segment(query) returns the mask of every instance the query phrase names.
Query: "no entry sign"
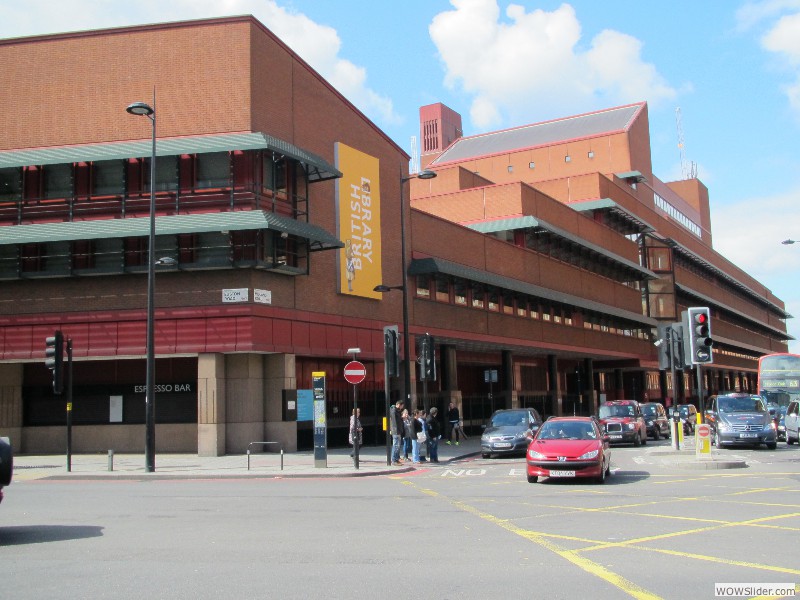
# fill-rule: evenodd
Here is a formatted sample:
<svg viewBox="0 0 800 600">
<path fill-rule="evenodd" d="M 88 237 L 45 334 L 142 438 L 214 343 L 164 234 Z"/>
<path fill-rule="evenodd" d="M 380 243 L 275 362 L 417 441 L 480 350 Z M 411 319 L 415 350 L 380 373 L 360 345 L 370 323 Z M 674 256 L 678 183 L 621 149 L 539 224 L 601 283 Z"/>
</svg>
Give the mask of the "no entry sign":
<svg viewBox="0 0 800 600">
<path fill-rule="evenodd" d="M 366 368 L 360 361 L 351 361 L 345 366 L 344 373 L 344 377 L 348 383 L 355 385 L 363 382 L 366 376 Z"/>
</svg>

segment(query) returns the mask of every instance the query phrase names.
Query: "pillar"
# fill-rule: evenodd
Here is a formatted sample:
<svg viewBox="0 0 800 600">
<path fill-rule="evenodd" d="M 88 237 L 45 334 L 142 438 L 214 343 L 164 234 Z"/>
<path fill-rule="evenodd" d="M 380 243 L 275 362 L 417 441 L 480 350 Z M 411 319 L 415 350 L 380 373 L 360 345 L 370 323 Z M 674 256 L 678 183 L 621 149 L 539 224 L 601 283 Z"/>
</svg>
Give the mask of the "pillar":
<svg viewBox="0 0 800 600">
<path fill-rule="evenodd" d="M 562 416 L 563 413 L 562 400 L 559 387 L 558 368 L 558 361 L 557 356 L 553 354 L 547 355 L 548 367 L 548 391 L 550 395 L 550 414 L 547 416 Z"/>
<path fill-rule="evenodd" d="M 22 434 L 22 391 L 23 365 L 19 363 L 0 364 L 0 437 L 9 437 L 14 453 L 22 453 L 26 451 Z"/>
<path fill-rule="evenodd" d="M 226 424 L 225 395 L 226 390 L 225 379 L 225 355 L 216 353 L 203 353 L 198 356 L 198 374 L 197 391 L 198 411 L 198 455 L 208 457 L 225 455 Z"/>
</svg>

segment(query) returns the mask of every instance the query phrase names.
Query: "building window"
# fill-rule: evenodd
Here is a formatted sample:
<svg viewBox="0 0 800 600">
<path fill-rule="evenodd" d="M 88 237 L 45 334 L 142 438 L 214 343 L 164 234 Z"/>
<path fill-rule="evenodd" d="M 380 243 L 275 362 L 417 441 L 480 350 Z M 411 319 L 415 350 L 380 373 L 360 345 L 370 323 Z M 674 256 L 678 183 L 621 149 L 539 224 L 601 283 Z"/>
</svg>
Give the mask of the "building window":
<svg viewBox="0 0 800 600">
<path fill-rule="evenodd" d="M 436 300 L 441 302 L 450 303 L 450 298 L 449 281 L 446 276 L 439 275 L 435 278 L 436 286 Z"/>
<path fill-rule="evenodd" d="M 513 173 L 513 165 L 508 165 L 507 169 L 508 173 Z"/>
<path fill-rule="evenodd" d="M 72 197 L 73 193 L 72 164 L 56 164 L 54 165 L 48 165 L 44 167 L 44 194 L 45 198 L 65 198 Z"/>
<path fill-rule="evenodd" d="M 471 291 L 472 301 L 472 308 L 483 309 L 485 308 L 485 301 L 486 293 L 484 288 L 479 284 L 474 284 Z"/>
<path fill-rule="evenodd" d="M 428 275 L 419 275 L 415 277 L 416 281 L 416 295 L 420 297 L 426 298 L 430 298 L 430 279 Z"/>
<path fill-rule="evenodd" d="M 216 188 L 229 187 L 231 174 L 230 159 L 228 152 L 214 152 L 212 153 L 202 153 L 197 155 L 197 165 L 196 188 Z"/>
<path fill-rule="evenodd" d="M 571 162 L 571 156 L 569 155 L 565 155 L 564 161 L 568 163 Z"/>
<path fill-rule="evenodd" d="M 529 169 L 535 169 L 535 163 L 536 162 L 533 161 L 529 162 Z"/>
<path fill-rule="evenodd" d="M 514 313 L 514 298 L 512 294 L 508 293 L 504 293 L 502 298 L 503 302 L 502 310 L 504 314 L 513 315 Z"/>
<path fill-rule="evenodd" d="M 125 162 L 121 160 L 107 160 L 92 162 L 92 195 L 120 195 L 125 193 Z"/>
<path fill-rule="evenodd" d="M 17 167 L 0 169 L 0 200 L 20 200 L 22 196 L 22 170 Z"/>
<path fill-rule="evenodd" d="M 591 150 L 590 149 L 587 155 L 589 159 L 590 159 L 594 158 L 594 152 Z"/>
<path fill-rule="evenodd" d="M 463 280 L 456 280 L 453 285 L 454 293 L 454 301 L 456 305 L 465 306 L 467 305 L 468 297 L 467 299 L 468 292 L 468 288 L 467 283 Z"/>
<path fill-rule="evenodd" d="M 499 292 L 495 289 L 490 289 L 487 294 L 488 306 L 488 310 L 495 312 L 499 311 Z"/>
<path fill-rule="evenodd" d="M 178 170 L 179 158 L 176 154 L 172 156 L 162 156 L 156 158 L 155 185 L 155 191 L 173 191 L 178 189 L 179 179 L 179 168 Z M 144 181 L 143 190 L 150 192 L 150 157 L 143 160 L 143 172 Z"/>
<path fill-rule="evenodd" d="M 518 298 L 516 305 L 516 312 L 517 316 L 522 317 L 528 317 L 528 304 L 526 300 L 522 298 Z"/>
</svg>

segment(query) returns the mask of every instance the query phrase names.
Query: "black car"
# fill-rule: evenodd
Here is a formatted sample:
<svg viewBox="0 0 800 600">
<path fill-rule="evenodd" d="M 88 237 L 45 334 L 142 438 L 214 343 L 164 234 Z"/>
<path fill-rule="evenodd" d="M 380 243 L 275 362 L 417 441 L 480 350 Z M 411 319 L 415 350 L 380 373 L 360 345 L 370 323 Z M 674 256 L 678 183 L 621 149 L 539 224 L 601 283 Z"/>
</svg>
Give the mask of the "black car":
<svg viewBox="0 0 800 600">
<path fill-rule="evenodd" d="M 3 498 L 3 487 L 9 485 L 11 481 L 13 472 L 13 451 L 9 439 L 4 437 L 0 437 L 0 503 Z"/>
<path fill-rule="evenodd" d="M 538 430 L 542 423 L 542 419 L 536 409 L 509 409 L 495 411 L 487 424 L 481 437 L 481 453 L 483 458 L 488 458 L 493 454 L 511 454 L 515 453 L 524 454 L 532 437 Z"/>
<path fill-rule="evenodd" d="M 651 437 L 655 440 L 659 440 L 662 437 L 669 438 L 671 430 L 669 418 L 663 405 L 656 402 L 640 403 L 640 408 L 646 422 L 647 435 Z"/>
</svg>

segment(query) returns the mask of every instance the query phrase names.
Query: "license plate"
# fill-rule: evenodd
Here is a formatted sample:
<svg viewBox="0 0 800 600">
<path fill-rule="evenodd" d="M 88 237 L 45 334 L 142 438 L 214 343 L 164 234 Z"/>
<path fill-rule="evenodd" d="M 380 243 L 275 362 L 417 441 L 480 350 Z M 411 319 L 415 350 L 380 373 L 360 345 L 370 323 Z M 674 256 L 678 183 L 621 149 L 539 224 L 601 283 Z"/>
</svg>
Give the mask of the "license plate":
<svg viewBox="0 0 800 600">
<path fill-rule="evenodd" d="M 610 435 L 609 438 L 615 440 L 622 439 L 622 435 L 621 434 L 617 434 L 615 435 Z"/>
<path fill-rule="evenodd" d="M 575 477 L 575 471 L 550 471 L 550 477 L 555 477 L 553 478 L 562 477 Z"/>
<path fill-rule="evenodd" d="M 757 438 L 759 434 L 755 433 L 740 433 L 739 436 L 741 438 Z"/>
<path fill-rule="evenodd" d="M 494 446 L 496 448 L 509 448 L 512 446 L 511 443 L 502 442 L 500 443 L 495 443 Z"/>
</svg>

